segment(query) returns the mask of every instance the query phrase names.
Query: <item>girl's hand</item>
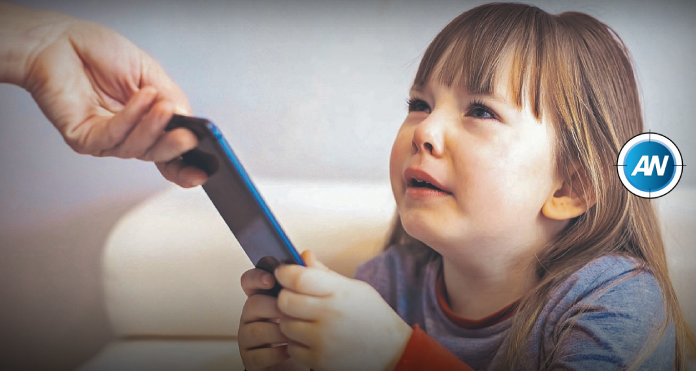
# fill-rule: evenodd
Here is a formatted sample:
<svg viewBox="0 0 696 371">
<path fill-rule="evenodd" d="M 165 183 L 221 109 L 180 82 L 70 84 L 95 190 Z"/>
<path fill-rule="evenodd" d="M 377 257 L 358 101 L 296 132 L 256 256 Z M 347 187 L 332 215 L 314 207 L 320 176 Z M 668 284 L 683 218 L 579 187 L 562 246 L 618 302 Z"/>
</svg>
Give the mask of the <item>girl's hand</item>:
<svg viewBox="0 0 696 371">
<path fill-rule="evenodd" d="M 242 288 L 248 297 L 242 312 L 238 334 L 238 338 L 241 357 L 246 369 L 250 371 L 264 370 L 268 371 L 275 370 L 308 370 L 290 358 L 286 348 L 288 340 L 280 331 L 278 321 L 283 316 L 279 311 L 277 305 L 277 298 L 271 296 L 260 294 L 261 290 L 266 290 L 274 287 L 275 279 L 271 274 L 259 269 L 252 269 L 245 272 L 241 278 Z"/>
<path fill-rule="evenodd" d="M 311 252 L 305 251 L 302 256 L 308 266 L 284 265 L 276 269 L 275 276 L 284 288 L 279 294 L 277 302 L 280 312 L 285 316 L 280 318 L 280 332 L 290 340 L 286 350 L 292 358 L 313 369 L 338 371 L 343 370 L 391 370 L 397 363 L 413 331 L 368 283 L 342 276 L 330 270 L 320 263 Z"/>
</svg>

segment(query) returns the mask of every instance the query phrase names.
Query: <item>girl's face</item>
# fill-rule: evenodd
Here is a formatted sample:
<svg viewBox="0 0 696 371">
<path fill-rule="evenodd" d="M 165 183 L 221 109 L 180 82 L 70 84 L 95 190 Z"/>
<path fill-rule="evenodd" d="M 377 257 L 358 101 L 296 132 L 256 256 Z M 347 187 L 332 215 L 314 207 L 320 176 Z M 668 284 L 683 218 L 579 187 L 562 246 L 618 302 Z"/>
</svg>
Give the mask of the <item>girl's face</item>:
<svg viewBox="0 0 696 371">
<path fill-rule="evenodd" d="M 560 183 L 556 174 L 553 156 L 553 128 L 547 123 L 538 121 L 529 109 L 519 109 L 511 100 L 505 83 L 496 85 L 497 95 L 471 94 L 464 89 L 428 82 L 425 86 L 412 88 L 408 114 L 398 133 L 391 153 L 390 172 L 392 187 L 403 226 L 410 235 L 428 245 L 445 256 L 451 251 L 478 249 L 485 254 L 526 246 L 537 246 L 548 241 L 558 229 L 558 222 L 545 218 L 541 212 L 542 206 Z M 507 82 L 507 75 L 499 79 Z"/>
</svg>

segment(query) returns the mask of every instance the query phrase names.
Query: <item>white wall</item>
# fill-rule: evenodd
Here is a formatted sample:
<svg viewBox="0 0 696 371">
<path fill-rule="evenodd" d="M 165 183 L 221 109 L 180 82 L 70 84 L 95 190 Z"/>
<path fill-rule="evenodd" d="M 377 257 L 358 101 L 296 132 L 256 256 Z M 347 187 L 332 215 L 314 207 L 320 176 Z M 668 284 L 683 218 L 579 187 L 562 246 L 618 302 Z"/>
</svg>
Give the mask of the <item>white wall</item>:
<svg viewBox="0 0 696 371">
<path fill-rule="evenodd" d="M 355 178 L 386 179 L 390 144 L 404 116 L 407 91 L 420 57 L 429 41 L 450 19 L 481 1 L 424 2 L 397 0 L 347 2 L 291 1 L 253 2 L 109 1 L 26 1 L 21 4 L 57 10 L 115 28 L 160 61 L 187 94 L 196 113 L 218 122 L 252 175 L 279 178 Z M 90 158 L 73 154 L 41 115 L 27 93 L 13 86 L 1 85 L 0 96 L 0 230 L 40 222 L 100 202 L 158 189 L 166 185 L 153 166 L 135 161 Z M 696 72 L 693 66 L 696 59 L 696 5 L 687 1 L 583 1 L 533 1 L 549 11 L 572 9 L 591 13 L 615 28 L 634 54 L 644 96 L 647 127 L 674 139 L 681 150 L 687 165 L 696 164 L 694 118 L 696 114 Z M 681 185 L 696 185 L 696 176 L 686 166 Z"/>
</svg>

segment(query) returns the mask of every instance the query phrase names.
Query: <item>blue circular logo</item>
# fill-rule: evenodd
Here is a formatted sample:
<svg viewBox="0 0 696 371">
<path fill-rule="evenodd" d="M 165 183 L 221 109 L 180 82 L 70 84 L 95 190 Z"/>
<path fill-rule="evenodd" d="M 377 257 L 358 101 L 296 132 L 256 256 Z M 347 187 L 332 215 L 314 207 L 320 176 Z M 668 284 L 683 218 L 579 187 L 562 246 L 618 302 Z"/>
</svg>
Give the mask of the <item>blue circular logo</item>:
<svg viewBox="0 0 696 371">
<path fill-rule="evenodd" d="M 683 163 L 680 152 L 674 143 L 668 138 L 660 134 L 650 132 L 641 134 L 628 141 L 621 150 L 618 158 L 617 167 L 620 178 L 623 184 L 631 193 L 644 198 L 655 198 L 663 196 L 672 190 L 677 184 L 681 176 Z"/>
</svg>

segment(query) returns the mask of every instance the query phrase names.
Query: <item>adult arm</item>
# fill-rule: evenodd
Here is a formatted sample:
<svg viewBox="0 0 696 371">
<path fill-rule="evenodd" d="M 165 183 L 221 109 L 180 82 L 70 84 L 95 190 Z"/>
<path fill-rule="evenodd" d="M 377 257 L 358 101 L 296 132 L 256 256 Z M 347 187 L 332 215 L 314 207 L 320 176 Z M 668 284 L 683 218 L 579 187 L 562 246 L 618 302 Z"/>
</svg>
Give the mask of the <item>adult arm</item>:
<svg viewBox="0 0 696 371">
<path fill-rule="evenodd" d="M 125 158 L 134 158 L 154 162 L 166 179 L 185 187 L 201 184 L 207 179 L 205 173 L 195 167 L 185 166 L 180 158 L 181 154 L 195 147 L 197 140 L 193 134 L 183 128 L 164 133 L 164 127 L 174 112 L 186 114 L 191 112 L 187 99 L 181 90 L 164 72 L 159 64 L 129 41 L 114 31 L 90 22 L 80 20 L 55 12 L 30 9 L 0 1 L 0 82 L 13 84 L 28 90 L 44 114 L 59 131 L 67 143 L 78 153 Z"/>
</svg>

